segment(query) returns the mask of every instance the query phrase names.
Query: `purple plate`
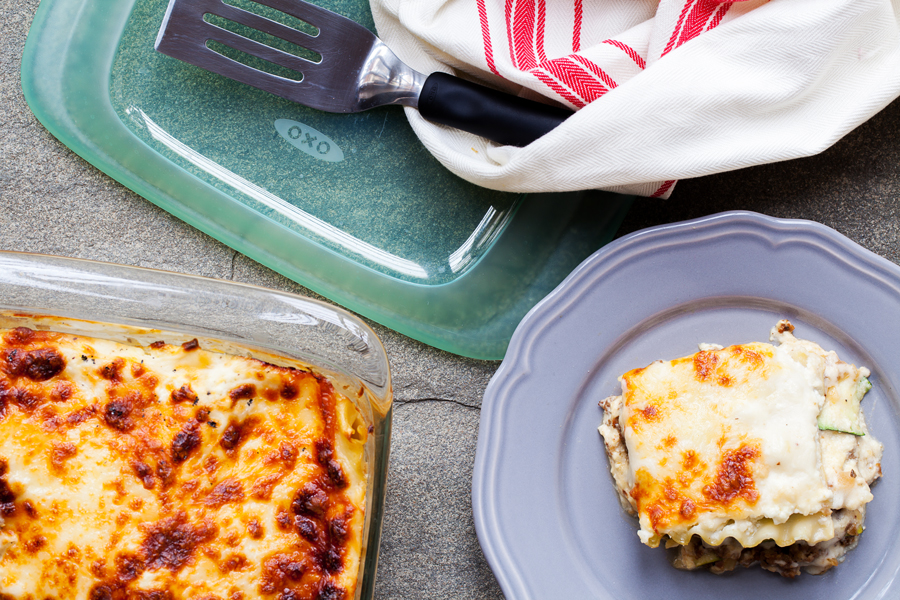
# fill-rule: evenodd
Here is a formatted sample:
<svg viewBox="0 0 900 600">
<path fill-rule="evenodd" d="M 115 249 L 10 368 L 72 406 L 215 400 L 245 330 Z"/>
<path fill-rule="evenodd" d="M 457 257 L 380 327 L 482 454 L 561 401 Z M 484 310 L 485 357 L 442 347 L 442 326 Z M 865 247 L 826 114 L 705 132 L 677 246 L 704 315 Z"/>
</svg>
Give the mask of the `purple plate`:
<svg viewBox="0 0 900 600">
<path fill-rule="evenodd" d="M 786 598 L 871 599 L 900 597 L 900 510 L 900 396 L 900 268 L 819 223 L 779 219 L 748 212 L 728 212 L 700 219 L 643 230 L 617 240 L 591 256 L 527 315 L 515 331 L 505 359 L 485 392 L 473 478 L 473 506 L 477 535 L 486 556 L 508 600 L 556 598 L 634 600 L 656 597 L 679 600 Z M 820 576 L 804 574 L 792 581 L 754 567 L 719 576 L 704 572 L 681 572 L 668 565 L 664 549 L 644 547 L 637 538 L 637 522 L 625 514 L 618 503 L 598 427 L 603 417 L 597 401 L 620 390 L 616 377 L 632 368 L 696 352 L 698 342 L 728 344 L 768 340 L 769 329 L 781 318 L 790 318 L 798 336 L 836 350 L 843 360 L 870 368 L 873 387 L 862 404 L 872 433 L 884 444 L 883 478 L 874 485 L 865 534 L 843 564 Z"/>
</svg>

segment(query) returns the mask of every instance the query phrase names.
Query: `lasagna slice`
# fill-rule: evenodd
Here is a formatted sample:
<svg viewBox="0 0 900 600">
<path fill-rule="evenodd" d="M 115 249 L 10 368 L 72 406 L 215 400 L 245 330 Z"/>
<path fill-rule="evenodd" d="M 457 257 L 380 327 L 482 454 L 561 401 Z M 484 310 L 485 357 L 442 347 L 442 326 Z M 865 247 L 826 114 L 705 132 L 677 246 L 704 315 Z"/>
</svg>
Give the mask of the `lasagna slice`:
<svg viewBox="0 0 900 600">
<path fill-rule="evenodd" d="M 94 338 L 20 328 L 0 332 L 0 598 L 7 600 L 56 598 L 174 600 L 184 598 L 212 600 L 350 600 L 354 598 L 362 551 L 367 479 L 365 453 L 368 427 L 356 405 L 323 376 L 303 368 L 278 366 L 254 359 L 205 351 L 194 341 L 176 345 L 158 342 L 142 348 Z"/>
<path fill-rule="evenodd" d="M 859 402 L 869 387 L 868 370 L 848 364 L 815 343 L 794 338 L 792 325 L 783 319 L 771 330 L 771 343 L 748 343 L 727 347 L 703 345 L 697 354 L 636 369 L 621 375 L 622 394 L 601 401 L 604 414 L 601 430 L 621 505 L 640 520 L 639 539 L 652 548 L 662 543 L 672 551 L 675 567 L 686 569 L 708 566 L 716 574 L 758 562 L 764 568 L 792 578 L 802 571 L 819 574 L 838 564 L 858 542 L 873 481 L 880 476 L 881 444 L 869 433 Z"/>
</svg>

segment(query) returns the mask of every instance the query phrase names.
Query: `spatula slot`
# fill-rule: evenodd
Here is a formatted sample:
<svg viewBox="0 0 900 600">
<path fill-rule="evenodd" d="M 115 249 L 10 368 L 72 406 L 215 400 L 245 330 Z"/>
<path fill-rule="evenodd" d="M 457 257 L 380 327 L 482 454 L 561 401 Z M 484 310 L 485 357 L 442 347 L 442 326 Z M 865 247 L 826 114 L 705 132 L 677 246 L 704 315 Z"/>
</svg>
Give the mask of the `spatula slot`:
<svg viewBox="0 0 900 600">
<path fill-rule="evenodd" d="M 303 80 L 303 74 L 241 51 L 214 40 L 207 40 L 206 45 L 210 50 L 224 57 L 244 65 L 257 71 L 285 79 L 298 82 Z"/>
<path fill-rule="evenodd" d="M 300 19 L 269 6 L 261 4 L 252 0 L 223 0 L 223 4 L 230 5 L 276 22 L 314 37 L 319 35 L 319 29 L 306 21 Z"/>
<path fill-rule="evenodd" d="M 223 17 L 212 13 L 206 13 L 203 17 L 204 21 L 225 30 L 245 38 L 252 40 L 283 52 L 314 63 L 319 63 L 322 59 L 322 55 L 314 51 L 292 42 Z"/>
</svg>

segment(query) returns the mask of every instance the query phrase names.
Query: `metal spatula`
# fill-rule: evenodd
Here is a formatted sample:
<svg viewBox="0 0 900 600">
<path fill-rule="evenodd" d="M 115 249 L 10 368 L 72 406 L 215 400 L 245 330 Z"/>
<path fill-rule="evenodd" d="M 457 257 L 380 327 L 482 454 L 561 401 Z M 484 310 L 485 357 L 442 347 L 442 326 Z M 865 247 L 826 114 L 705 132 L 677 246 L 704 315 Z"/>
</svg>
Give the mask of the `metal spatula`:
<svg viewBox="0 0 900 600">
<path fill-rule="evenodd" d="M 261 0 L 255 4 L 281 11 L 318 29 L 318 34 L 308 33 L 219 0 L 170 0 L 155 46 L 158 51 L 213 72 L 258 88 L 312 108 L 335 113 L 353 113 L 384 105 L 396 104 L 414 107 L 428 120 L 480 135 L 503 145 L 524 146 L 551 130 L 573 113 L 566 110 L 503 93 L 444 73 L 434 73 L 426 77 L 400 61 L 387 46 L 367 29 L 350 19 L 300 0 Z M 288 52 L 209 22 L 211 15 L 221 23 L 237 24 L 277 38 L 321 56 L 319 61 Z M 211 48 L 220 45 L 299 74 L 293 80 L 251 67 Z"/>
</svg>

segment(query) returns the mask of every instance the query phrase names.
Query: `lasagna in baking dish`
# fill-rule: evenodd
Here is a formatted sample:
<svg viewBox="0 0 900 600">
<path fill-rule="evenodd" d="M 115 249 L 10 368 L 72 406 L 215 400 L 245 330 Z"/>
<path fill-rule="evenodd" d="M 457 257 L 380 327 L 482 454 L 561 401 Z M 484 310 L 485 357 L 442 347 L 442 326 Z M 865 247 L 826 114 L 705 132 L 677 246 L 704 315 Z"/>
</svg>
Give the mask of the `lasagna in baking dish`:
<svg viewBox="0 0 900 600">
<path fill-rule="evenodd" d="M 364 454 L 369 429 L 357 407 L 325 377 L 302 368 L 278 366 L 254 359 L 203 350 L 195 340 L 179 345 L 157 342 L 143 348 L 95 338 L 21 328 L 0 332 L 0 599 L 36 599 L 143 600 L 212 599 L 347 600 L 354 598 L 362 551 L 367 478 Z"/>
<path fill-rule="evenodd" d="M 601 430 L 620 501 L 626 510 L 639 518 L 639 540 L 652 548 L 663 544 L 671 550 L 675 567 L 690 569 L 706 566 L 718 573 L 757 563 L 764 568 L 792 578 L 802 571 L 819 574 L 838 564 L 857 543 L 862 530 L 866 507 L 873 497 L 869 487 L 880 474 L 881 445 L 868 430 L 859 402 L 870 386 L 867 369 L 849 364 L 814 343 L 793 337 L 793 326 L 783 319 L 770 331 L 773 344 L 749 343 L 726 347 L 703 345 L 697 354 L 628 371 L 620 379 L 623 393 L 601 401 L 604 414 Z"/>
</svg>

